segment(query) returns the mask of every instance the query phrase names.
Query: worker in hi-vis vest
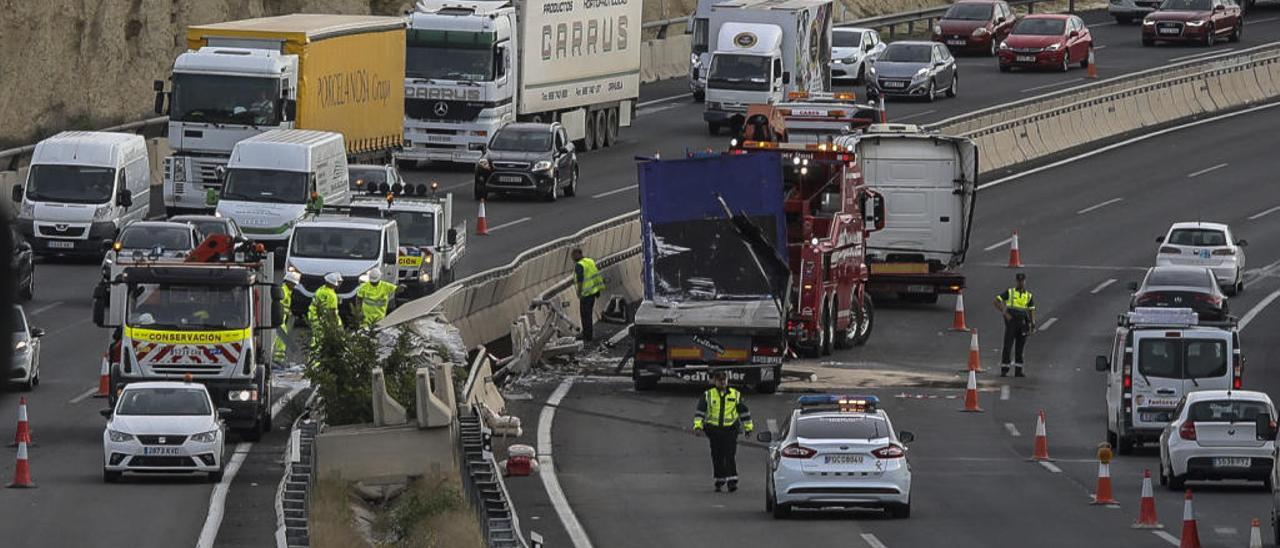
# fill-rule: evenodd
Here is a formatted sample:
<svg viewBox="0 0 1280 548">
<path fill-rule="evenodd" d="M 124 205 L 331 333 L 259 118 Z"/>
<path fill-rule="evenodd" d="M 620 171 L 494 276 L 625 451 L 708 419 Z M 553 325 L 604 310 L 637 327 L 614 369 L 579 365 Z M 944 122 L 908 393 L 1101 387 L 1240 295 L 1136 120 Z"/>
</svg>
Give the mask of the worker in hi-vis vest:
<svg viewBox="0 0 1280 548">
<path fill-rule="evenodd" d="M 595 302 L 605 288 L 605 281 L 594 260 L 585 257 L 581 249 L 576 248 L 571 251 L 571 256 L 575 264 L 575 286 L 579 299 L 580 317 L 582 329 L 581 340 L 586 341 L 591 341 L 593 337 L 593 323 Z"/>
</svg>

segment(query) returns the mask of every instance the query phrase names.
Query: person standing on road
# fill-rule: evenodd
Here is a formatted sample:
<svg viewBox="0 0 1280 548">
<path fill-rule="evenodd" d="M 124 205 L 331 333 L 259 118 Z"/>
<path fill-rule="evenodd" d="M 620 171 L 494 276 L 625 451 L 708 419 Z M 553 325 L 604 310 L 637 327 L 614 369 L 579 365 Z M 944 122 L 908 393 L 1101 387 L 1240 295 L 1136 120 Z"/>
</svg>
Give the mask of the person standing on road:
<svg viewBox="0 0 1280 548">
<path fill-rule="evenodd" d="M 273 350 L 276 364 L 287 365 L 288 336 L 292 327 L 293 315 L 291 307 L 293 290 L 297 287 L 301 280 L 300 275 L 295 271 L 291 271 L 284 274 L 281 286 L 281 304 L 283 312 L 281 323 L 278 327 Z"/>
<path fill-rule="evenodd" d="M 694 432 L 700 435 L 704 433 L 709 440 L 713 467 L 715 492 L 719 492 L 727 485 L 729 493 L 738 489 L 738 477 L 736 467 L 736 438 L 740 428 L 748 437 L 754 428 L 749 409 L 743 400 L 741 393 L 737 390 L 728 386 L 728 377 L 725 371 L 716 371 L 713 375 L 714 386 L 708 389 L 699 400 L 695 411 L 693 426 Z"/>
<path fill-rule="evenodd" d="M 357 289 L 356 296 L 359 302 L 359 309 L 361 313 L 361 327 L 370 328 L 387 315 L 388 307 L 396 292 L 397 284 L 382 281 L 382 272 L 376 268 L 368 272 Z"/>
<path fill-rule="evenodd" d="M 1024 350 L 1027 337 L 1036 330 L 1034 297 L 1026 288 L 1025 273 L 1020 272 L 1015 275 L 1016 286 L 998 294 L 995 298 L 994 305 L 1002 314 L 1005 324 L 1001 362 L 1001 377 L 1007 376 L 1010 366 L 1010 353 L 1014 351 L 1014 377 L 1025 377 L 1024 368 Z"/>
<path fill-rule="evenodd" d="M 605 282 L 594 260 L 585 257 L 580 248 L 574 248 L 570 254 L 575 264 L 575 284 L 579 298 L 580 319 L 582 328 L 581 340 L 585 342 L 591 341 L 593 337 L 593 326 L 595 302 L 605 288 Z"/>
<path fill-rule="evenodd" d="M 326 321 L 333 322 L 335 326 L 342 327 L 342 322 L 338 310 L 339 301 L 336 291 L 343 281 L 342 276 L 336 272 L 330 272 L 324 276 L 325 284 L 317 289 L 314 294 L 308 310 L 308 321 L 314 340 L 319 330 L 319 324 L 322 318 Z"/>
</svg>

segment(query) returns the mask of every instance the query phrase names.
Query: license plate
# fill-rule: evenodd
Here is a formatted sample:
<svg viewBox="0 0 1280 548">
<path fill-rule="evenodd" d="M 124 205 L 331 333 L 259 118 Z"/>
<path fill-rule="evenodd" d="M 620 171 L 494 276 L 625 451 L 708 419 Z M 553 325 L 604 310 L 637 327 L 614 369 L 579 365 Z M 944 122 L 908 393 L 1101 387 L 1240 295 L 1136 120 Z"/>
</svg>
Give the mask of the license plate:
<svg viewBox="0 0 1280 548">
<path fill-rule="evenodd" d="M 47 242 L 48 248 L 57 248 L 70 249 L 74 247 L 74 243 L 70 241 L 63 241 L 51 240 Z"/>
<path fill-rule="evenodd" d="M 896 81 L 890 81 L 888 82 L 884 82 L 883 85 L 886 88 L 903 88 L 906 86 L 906 82 Z"/>
<path fill-rule="evenodd" d="M 930 285 L 907 285 L 907 293 L 918 293 L 931 294 L 935 292 L 935 287 Z"/>
<path fill-rule="evenodd" d="M 518 176 L 500 176 L 499 179 L 500 182 L 504 182 L 517 183 L 522 182 L 522 178 Z"/>
<path fill-rule="evenodd" d="M 1209 250 L 1199 250 L 1197 253 L 1200 258 L 1205 259 L 1209 259 L 1211 255 L 1211 251 Z"/>
<path fill-rule="evenodd" d="M 967 44 L 966 40 L 960 39 L 952 39 L 945 42 L 949 45 L 958 46 L 962 46 Z"/>
<path fill-rule="evenodd" d="M 863 461 L 863 455 L 829 455 L 825 457 L 825 464 L 861 464 Z"/>
<path fill-rule="evenodd" d="M 1140 420 L 1144 422 L 1167 422 L 1171 420 L 1169 412 L 1156 412 L 1152 413 L 1146 412 L 1142 412 L 1140 415 Z"/>
<path fill-rule="evenodd" d="M 1251 459 L 1247 457 L 1218 457 L 1213 459 L 1213 466 L 1216 468 L 1246 468 L 1251 466 Z"/>
<path fill-rule="evenodd" d="M 1016 56 L 1016 62 L 1031 63 L 1036 62 L 1036 57 L 1032 55 L 1020 55 Z"/>
<path fill-rule="evenodd" d="M 1158 30 L 1162 34 L 1167 34 L 1174 35 L 1179 34 L 1180 30 L 1176 28 L 1162 28 Z"/>
<path fill-rule="evenodd" d="M 450 136 L 438 135 L 430 135 L 427 137 L 429 142 L 446 142 L 450 141 Z"/>
<path fill-rule="evenodd" d="M 175 456 L 180 455 L 181 447 L 144 447 L 144 455 L 151 456 Z"/>
</svg>

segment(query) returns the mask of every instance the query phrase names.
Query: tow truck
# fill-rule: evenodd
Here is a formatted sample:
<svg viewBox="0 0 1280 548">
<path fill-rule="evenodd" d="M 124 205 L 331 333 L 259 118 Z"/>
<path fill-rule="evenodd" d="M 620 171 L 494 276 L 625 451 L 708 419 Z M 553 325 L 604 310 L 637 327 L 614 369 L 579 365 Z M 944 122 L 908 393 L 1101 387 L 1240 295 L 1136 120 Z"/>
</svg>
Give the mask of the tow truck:
<svg viewBox="0 0 1280 548">
<path fill-rule="evenodd" d="M 354 196 L 348 210 L 354 216 L 393 218 L 399 230 L 398 269 L 398 284 L 405 289 L 396 295 L 400 298 L 411 299 L 427 295 L 455 280 L 459 259 L 466 253 L 466 220 L 452 226 L 452 194 L 437 195 L 438 183 L 429 184 L 383 184 L 365 194 Z"/>
<path fill-rule="evenodd" d="M 275 330 L 282 318 L 281 291 L 274 283 L 273 256 L 260 245 L 238 248 L 227 235 L 212 235 L 184 258 L 150 256 L 139 250 L 131 263 L 113 265 L 107 279 L 94 289 L 93 321 L 98 327 L 113 328 L 118 342 L 110 368 L 110 394 L 112 406 L 120 389 L 131 382 L 191 379 L 204 384 L 218 407 L 232 410 L 225 422 L 251 442 L 271 429 L 271 371 Z"/>
<path fill-rule="evenodd" d="M 878 106 L 870 104 L 857 104 L 855 94 L 847 92 L 801 92 L 790 92 L 787 102 L 781 102 L 773 106 L 778 112 L 787 130 L 788 142 L 807 144 L 828 143 L 837 136 L 854 133 L 875 123 L 881 119 L 881 112 Z"/>
</svg>

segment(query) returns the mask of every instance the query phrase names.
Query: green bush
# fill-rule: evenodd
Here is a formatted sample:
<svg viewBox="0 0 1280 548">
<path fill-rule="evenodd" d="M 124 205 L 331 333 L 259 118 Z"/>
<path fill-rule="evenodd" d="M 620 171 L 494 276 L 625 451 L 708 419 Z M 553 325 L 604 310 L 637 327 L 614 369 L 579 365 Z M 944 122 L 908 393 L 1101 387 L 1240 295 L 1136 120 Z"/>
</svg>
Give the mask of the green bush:
<svg viewBox="0 0 1280 548">
<path fill-rule="evenodd" d="M 314 338 L 305 370 L 305 374 L 317 391 L 323 403 L 326 423 L 333 425 L 353 424 L 372 422 L 372 370 L 377 367 L 383 368 L 388 394 L 407 409 L 408 416 L 414 416 L 416 399 L 414 377 L 417 368 L 427 366 L 424 356 L 414 354 L 413 341 L 409 332 L 399 329 L 394 343 L 388 354 L 380 358 L 378 334 L 372 329 L 348 331 L 323 319 L 314 329 L 320 329 L 319 337 Z"/>
</svg>

